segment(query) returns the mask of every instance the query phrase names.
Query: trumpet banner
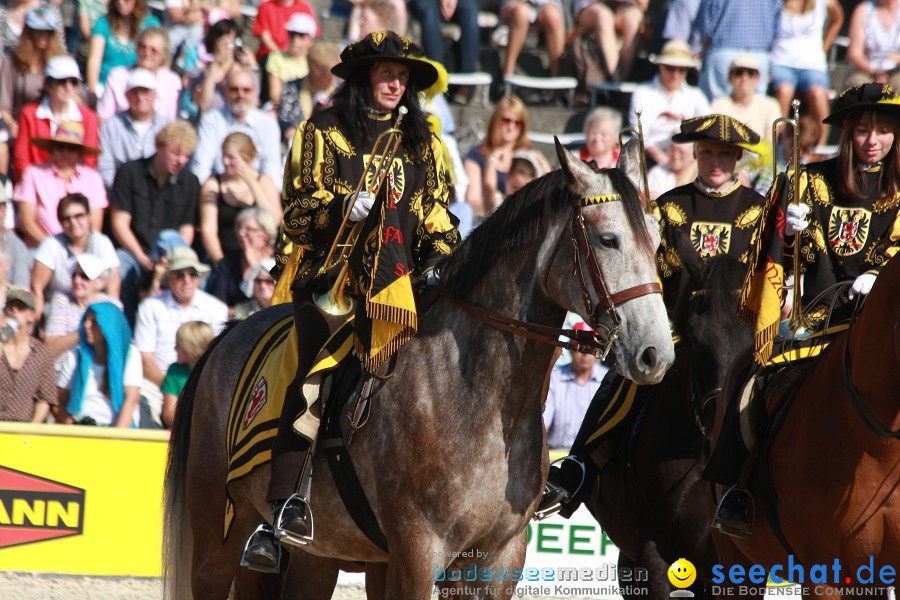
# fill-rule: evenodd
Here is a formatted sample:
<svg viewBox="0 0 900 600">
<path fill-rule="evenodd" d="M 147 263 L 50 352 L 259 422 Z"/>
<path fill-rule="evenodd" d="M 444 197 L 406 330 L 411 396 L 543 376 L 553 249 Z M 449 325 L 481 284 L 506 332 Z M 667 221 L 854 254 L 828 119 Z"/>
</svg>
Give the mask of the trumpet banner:
<svg viewBox="0 0 900 600">
<path fill-rule="evenodd" d="M 751 251 L 750 264 L 751 266 L 741 290 L 739 316 L 748 322 L 754 329 L 754 358 L 758 364 L 764 365 L 771 355 L 781 318 L 781 310 L 783 298 L 784 270 L 783 260 L 784 246 L 785 211 L 790 182 L 790 174 L 781 174 L 769 192 L 760 224 L 761 230 Z"/>
</svg>

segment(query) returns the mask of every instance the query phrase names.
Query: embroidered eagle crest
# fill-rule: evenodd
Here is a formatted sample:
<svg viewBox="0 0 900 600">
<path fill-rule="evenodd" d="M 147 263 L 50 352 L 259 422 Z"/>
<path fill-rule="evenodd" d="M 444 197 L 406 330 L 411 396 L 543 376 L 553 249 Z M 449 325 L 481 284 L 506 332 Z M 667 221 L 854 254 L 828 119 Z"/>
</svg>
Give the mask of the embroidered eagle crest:
<svg viewBox="0 0 900 600">
<path fill-rule="evenodd" d="M 848 256 L 858 253 L 865 246 L 871 221 L 871 212 L 861 208 L 845 208 L 835 207 L 831 213 L 828 230 L 828 241 L 833 251 L 840 256 Z"/>
<path fill-rule="evenodd" d="M 716 223 L 697 221 L 692 224 L 691 229 L 690 238 L 693 246 L 701 258 L 705 259 L 720 254 L 724 254 L 728 253 L 731 237 L 731 225 L 726 223 Z"/>
<path fill-rule="evenodd" d="M 392 162 L 387 168 L 381 188 L 387 190 L 388 196 L 386 206 L 388 208 L 396 208 L 403 195 L 405 187 L 405 175 L 402 162 L 400 158 L 395 156 Z M 366 189 L 373 189 L 375 182 L 377 173 L 380 167 L 380 160 L 374 160 L 371 168 L 366 174 Z M 370 155 L 367 154 L 363 156 L 365 165 L 369 163 Z"/>
</svg>

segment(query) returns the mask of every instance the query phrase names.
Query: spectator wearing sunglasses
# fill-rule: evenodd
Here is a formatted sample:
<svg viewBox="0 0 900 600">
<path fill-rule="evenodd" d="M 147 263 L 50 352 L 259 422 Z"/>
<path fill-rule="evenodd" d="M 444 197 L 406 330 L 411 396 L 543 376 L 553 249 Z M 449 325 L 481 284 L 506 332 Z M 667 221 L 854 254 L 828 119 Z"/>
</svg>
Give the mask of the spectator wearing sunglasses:
<svg viewBox="0 0 900 600">
<path fill-rule="evenodd" d="M 271 269 L 275 267 L 275 258 L 265 258 L 255 268 L 249 281 L 250 285 L 244 285 L 243 290 L 251 299 L 239 303 L 234 307 L 234 319 L 242 320 L 263 309 L 268 308 L 271 304 L 276 282 L 270 274 Z"/>
<path fill-rule="evenodd" d="M 56 133 L 58 126 L 64 121 L 80 123 L 83 131 L 83 143 L 90 147 L 97 147 L 99 139 L 99 128 L 97 116 L 93 111 L 77 101 L 82 83 L 81 73 L 74 59 L 65 55 L 59 55 L 48 60 L 44 72 L 44 95 L 41 101 L 24 105 L 19 116 L 18 133 L 14 149 L 15 175 L 17 182 L 28 166 L 47 162 L 49 158 L 49 150 L 30 143 L 33 137 L 52 138 Z M 97 161 L 96 155 L 86 155 L 83 162 L 90 167 L 96 167 Z"/>
<path fill-rule="evenodd" d="M 191 321 L 201 321 L 210 325 L 218 334 L 228 317 L 228 308 L 224 303 L 200 289 L 200 280 L 210 272 L 210 266 L 200 262 L 195 252 L 190 247 L 182 246 L 174 249 L 168 260 L 168 269 L 165 276 L 168 289 L 157 296 L 149 297 L 142 301 L 138 309 L 134 338 L 137 347 L 141 354 L 144 377 L 141 393 L 148 402 L 153 420 L 161 426 L 162 396 L 160 386 L 170 365 L 178 360 L 175 348 L 177 330 L 184 323 Z"/>
<path fill-rule="evenodd" d="M 723 114 L 737 119 L 762 135 L 770 144 L 772 123 L 778 118 L 782 116 L 781 107 L 776 99 L 756 91 L 760 75 L 759 63 L 755 57 L 749 54 L 741 54 L 730 63 L 728 79 L 731 89 L 731 93 L 715 99 L 711 106 L 712 112 Z"/>
</svg>

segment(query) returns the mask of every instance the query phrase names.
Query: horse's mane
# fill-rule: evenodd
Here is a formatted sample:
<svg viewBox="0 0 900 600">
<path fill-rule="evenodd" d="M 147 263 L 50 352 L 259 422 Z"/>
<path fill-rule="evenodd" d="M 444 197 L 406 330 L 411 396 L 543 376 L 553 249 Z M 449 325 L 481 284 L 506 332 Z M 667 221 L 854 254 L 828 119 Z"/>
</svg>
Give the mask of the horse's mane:
<svg viewBox="0 0 900 600">
<path fill-rule="evenodd" d="M 707 308 L 717 314 L 730 313 L 733 317 L 739 292 L 748 268 L 744 263 L 726 254 L 721 254 L 710 258 L 706 261 L 704 279 L 702 287 Z"/>
<path fill-rule="evenodd" d="M 554 220 L 566 215 L 576 199 L 564 181 L 564 174 L 560 168 L 524 186 L 504 201 L 494 214 L 472 232 L 444 264 L 440 278 L 451 296 L 463 298 L 490 268 L 499 256 L 543 238 Z M 625 174 L 616 169 L 594 170 L 610 177 L 615 190 L 621 194 L 629 225 L 636 234 L 637 245 L 651 254 L 655 252 L 650 235 L 645 225 L 644 214 L 637 190 Z"/>
</svg>

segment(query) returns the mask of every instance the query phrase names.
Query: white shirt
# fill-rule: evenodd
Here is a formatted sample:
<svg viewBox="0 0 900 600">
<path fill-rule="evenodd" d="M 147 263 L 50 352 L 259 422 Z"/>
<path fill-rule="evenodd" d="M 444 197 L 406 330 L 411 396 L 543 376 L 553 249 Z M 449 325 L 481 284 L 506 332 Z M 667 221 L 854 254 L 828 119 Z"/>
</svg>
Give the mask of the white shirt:
<svg viewBox="0 0 900 600">
<path fill-rule="evenodd" d="M 662 88 L 658 74 L 651 83 L 638 86 L 632 96 L 629 112 L 629 126 L 637 128 L 636 109 L 642 110 L 642 122 L 645 146 L 657 146 L 665 142 L 680 129 L 681 119 L 671 119 L 661 115 L 666 112 L 681 116 L 682 120 L 712 113 L 706 95 L 699 89 L 684 83 L 671 95 Z"/>
<path fill-rule="evenodd" d="M 197 290 L 189 306 L 183 307 L 176 303 L 170 290 L 158 296 L 147 298 L 139 304 L 135 328 L 134 341 L 140 353 L 153 352 L 155 363 L 164 373 L 172 363 L 176 361 L 175 340 L 177 329 L 184 323 L 190 321 L 201 321 L 210 325 L 217 334 L 221 331 L 228 317 L 227 305 L 211 295 L 201 290 Z"/>
<path fill-rule="evenodd" d="M 109 426 L 114 424 L 115 415 L 113 409 L 111 399 L 100 390 L 100 383 L 103 379 L 106 370 L 105 366 L 92 363 L 85 386 L 85 395 L 82 401 L 79 418 L 90 417 L 94 419 L 99 426 Z M 143 373 L 140 354 L 132 343 L 129 347 L 123 374 L 123 386 L 140 388 L 143 380 Z M 65 353 L 66 358 L 57 376 L 57 387 L 70 390 L 78 362 L 76 353 Z M 140 426 L 140 403 L 134 409 L 133 420 L 136 426 Z"/>
<path fill-rule="evenodd" d="M 34 260 L 44 265 L 54 273 L 44 294 L 47 298 L 55 292 L 71 292 L 71 269 L 75 259 L 67 247 L 65 235 L 61 233 L 53 236 L 46 236 L 35 251 Z M 93 230 L 85 252 L 93 255 L 100 260 L 106 270 L 120 267 L 120 262 L 113 245 L 111 241 L 106 235 Z"/>
</svg>

